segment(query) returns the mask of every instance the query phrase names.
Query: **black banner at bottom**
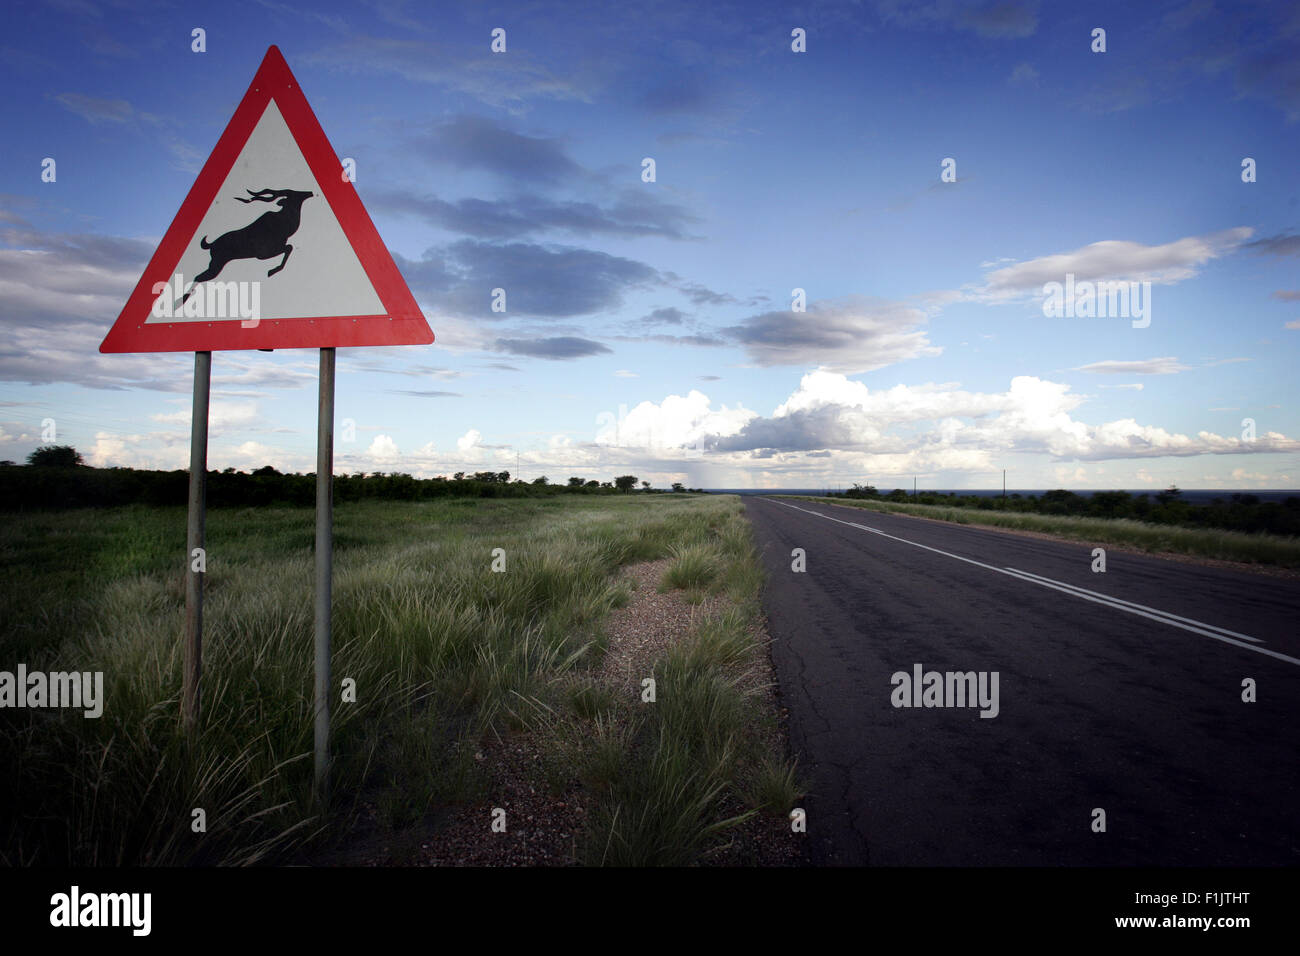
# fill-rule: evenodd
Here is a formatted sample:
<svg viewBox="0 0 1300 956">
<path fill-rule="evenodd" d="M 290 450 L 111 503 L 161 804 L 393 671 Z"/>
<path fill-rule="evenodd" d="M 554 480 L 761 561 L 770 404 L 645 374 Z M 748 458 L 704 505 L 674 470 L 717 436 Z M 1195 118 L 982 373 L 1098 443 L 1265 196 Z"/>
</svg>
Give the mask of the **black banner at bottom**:
<svg viewBox="0 0 1300 956">
<path fill-rule="evenodd" d="M 1295 870 L 1289 869 L 777 869 L 584 870 L 261 868 L 256 869 L 0 870 L 0 920 L 7 941 L 55 942 L 62 936 L 93 944 L 104 942 L 295 943 L 396 945 L 399 933 L 436 942 L 449 927 L 489 934 L 483 940 L 495 946 L 512 937 L 531 942 L 566 931 L 609 942 L 670 932 L 674 946 L 696 931 L 732 937 L 780 932 L 782 925 L 801 935 L 845 926 L 860 938 L 888 939 L 901 928 L 923 941 L 1163 936 L 1181 940 L 1192 934 L 1231 944 L 1241 932 L 1278 931 L 1294 921 Z"/>
</svg>

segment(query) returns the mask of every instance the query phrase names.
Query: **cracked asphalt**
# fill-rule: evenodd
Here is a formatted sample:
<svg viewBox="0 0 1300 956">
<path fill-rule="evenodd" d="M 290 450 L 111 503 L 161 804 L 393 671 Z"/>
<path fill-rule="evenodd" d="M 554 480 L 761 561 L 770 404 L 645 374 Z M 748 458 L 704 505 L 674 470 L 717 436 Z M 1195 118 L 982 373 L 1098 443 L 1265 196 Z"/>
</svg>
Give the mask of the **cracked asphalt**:
<svg viewBox="0 0 1300 956">
<path fill-rule="evenodd" d="M 823 865 L 987 866 L 992 865 L 1180 866 L 1297 865 L 1300 853 L 1300 582 L 1110 551 L 1105 573 L 1093 573 L 1091 547 L 838 506 L 745 497 L 769 579 L 764 598 L 779 686 L 790 713 L 791 741 L 813 789 L 805 801 L 812 862 Z M 926 670 L 999 672 L 999 714 L 981 719 L 978 707 L 894 707 L 891 675 L 919 664 Z M 792 572 L 793 548 L 806 549 L 806 572 Z M 1255 680 L 1257 702 L 1242 702 L 1242 681 Z M 1105 832 L 1096 832 L 1097 809 L 1105 812 Z"/>
</svg>

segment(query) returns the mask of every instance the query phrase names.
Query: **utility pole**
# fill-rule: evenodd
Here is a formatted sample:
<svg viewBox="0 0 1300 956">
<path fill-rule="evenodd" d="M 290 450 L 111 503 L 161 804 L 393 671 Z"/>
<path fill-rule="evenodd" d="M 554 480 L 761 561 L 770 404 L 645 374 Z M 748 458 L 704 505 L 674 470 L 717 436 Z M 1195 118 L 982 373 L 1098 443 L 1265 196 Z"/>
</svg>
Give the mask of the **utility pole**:
<svg viewBox="0 0 1300 956">
<path fill-rule="evenodd" d="M 1007 470 L 1003 469 L 1003 492 L 1002 497 L 1005 502 L 1006 496 L 1006 471 Z"/>
</svg>

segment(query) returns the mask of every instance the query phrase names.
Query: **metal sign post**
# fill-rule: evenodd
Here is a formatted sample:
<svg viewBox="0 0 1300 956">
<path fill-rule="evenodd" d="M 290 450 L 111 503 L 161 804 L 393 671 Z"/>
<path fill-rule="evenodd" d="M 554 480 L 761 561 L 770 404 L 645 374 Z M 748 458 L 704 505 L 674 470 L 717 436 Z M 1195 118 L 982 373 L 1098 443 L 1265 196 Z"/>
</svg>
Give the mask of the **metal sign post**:
<svg viewBox="0 0 1300 956">
<path fill-rule="evenodd" d="M 183 685 L 182 710 L 184 729 L 192 737 L 196 731 L 200 713 L 200 693 L 203 589 L 206 557 L 201 551 L 205 546 L 206 463 L 211 359 L 211 351 L 195 351 L 187 527 L 186 578 L 186 636 L 183 654 Z"/>
<path fill-rule="evenodd" d="M 315 605 L 314 613 L 315 633 L 314 741 L 315 745 L 314 769 L 317 795 L 323 801 L 328 798 L 329 720 L 329 698 L 331 683 L 332 504 L 333 435 L 336 352 L 334 347 L 320 348 L 318 416 L 318 447 L 316 481 Z"/>
</svg>

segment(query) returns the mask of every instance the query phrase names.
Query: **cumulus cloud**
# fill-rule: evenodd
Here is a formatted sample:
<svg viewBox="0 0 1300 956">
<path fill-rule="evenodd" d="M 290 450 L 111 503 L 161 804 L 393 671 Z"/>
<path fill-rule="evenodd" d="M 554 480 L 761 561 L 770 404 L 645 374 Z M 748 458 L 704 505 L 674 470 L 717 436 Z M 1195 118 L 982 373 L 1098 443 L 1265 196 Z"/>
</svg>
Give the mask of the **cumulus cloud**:
<svg viewBox="0 0 1300 956">
<path fill-rule="evenodd" d="M 1079 411 L 1086 399 L 1064 384 L 1026 375 L 1013 378 L 1005 391 L 969 391 L 952 382 L 875 389 L 824 368 L 804 374 L 797 389 L 767 416 L 739 405 L 718 407 L 698 389 L 598 415 L 591 440 L 575 440 L 566 434 L 551 435 L 544 448 L 532 450 L 486 443 L 480 430 L 470 428 L 456 440 L 454 452 L 439 455 L 431 442 L 404 455 L 390 434 L 378 434 L 363 453 L 338 455 L 339 470 L 389 470 L 391 466 L 419 475 L 446 474 L 485 466 L 513 472 L 517 452 L 523 473 L 584 475 L 603 478 L 626 470 L 661 481 L 678 480 L 714 487 L 751 481 L 762 487 L 821 482 L 828 469 L 875 476 L 989 473 L 1015 455 L 1037 456 L 1062 466 L 1111 460 L 1297 452 L 1300 442 L 1270 430 L 1250 442 L 1205 431 L 1185 435 L 1129 417 L 1095 424 L 1080 420 Z M 89 458 L 95 464 L 184 467 L 186 443 L 157 449 L 159 437 L 100 434 Z M 285 470 L 310 469 L 310 462 L 251 441 L 233 449 L 214 449 L 213 464 L 275 465 Z"/>
<path fill-rule="evenodd" d="M 719 409 L 712 408 L 710 398 L 693 388 L 686 396 L 669 395 L 659 403 L 643 401 L 626 414 L 616 419 L 611 412 L 600 416 L 595 442 L 599 445 L 666 450 L 697 448 L 706 436 L 732 435 L 757 415 L 739 404 L 734 409 L 724 405 Z"/>
<path fill-rule="evenodd" d="M 1300 444 L 1273 431 L 1251 443 L 1202 431 L 1191 437 L 1125 418 L 1092 426 L 1072 416 L 1084 400 L 1066 385 L 1024 375 L 1013 378 L 1006 393 L 969 392 L 948 385 L 900 386 L 876 391 L 836 373 L 820 369 L 804 376 L 798 389 L 768 417 L 749 417 L 740 428 L 705 437 L 704 446 L 718 452 L 805 452 L 815 450 L 858 451 L 880 456 L 904 456 L 935 468 L 988 467 L 994 454 L 1013 452 L 1045 453 L 1061 461 L 1294 451 Z"/>
<path fill-rule="evenodd" d="M 151 463 L 146 461 L 144 457 L 136 453 L 132 447 L 146 440 L 146 436 L 135 434 L 115 434 L 103 431 L 94 433 L 94 446 L 83 456 L 88 465 L 96 467 L 152 467 Z"/>
<path fill-rule="evenodd" d="M 467 454 L 471 452 L 480 445 L 482 437 L 480 432 L 476 429 L 470 429 L 456 441 L 458 451 L 462 454 Z"/>
<path fill-rule="evenodd" d="M 379 461 L 390 461 L 397 460 L 401 455 L 398 447 L 392 438 L 387 435 L 380 434 L 375 436 L 367 450 L 367 454 L 372 458 Z"/>
</svg>

